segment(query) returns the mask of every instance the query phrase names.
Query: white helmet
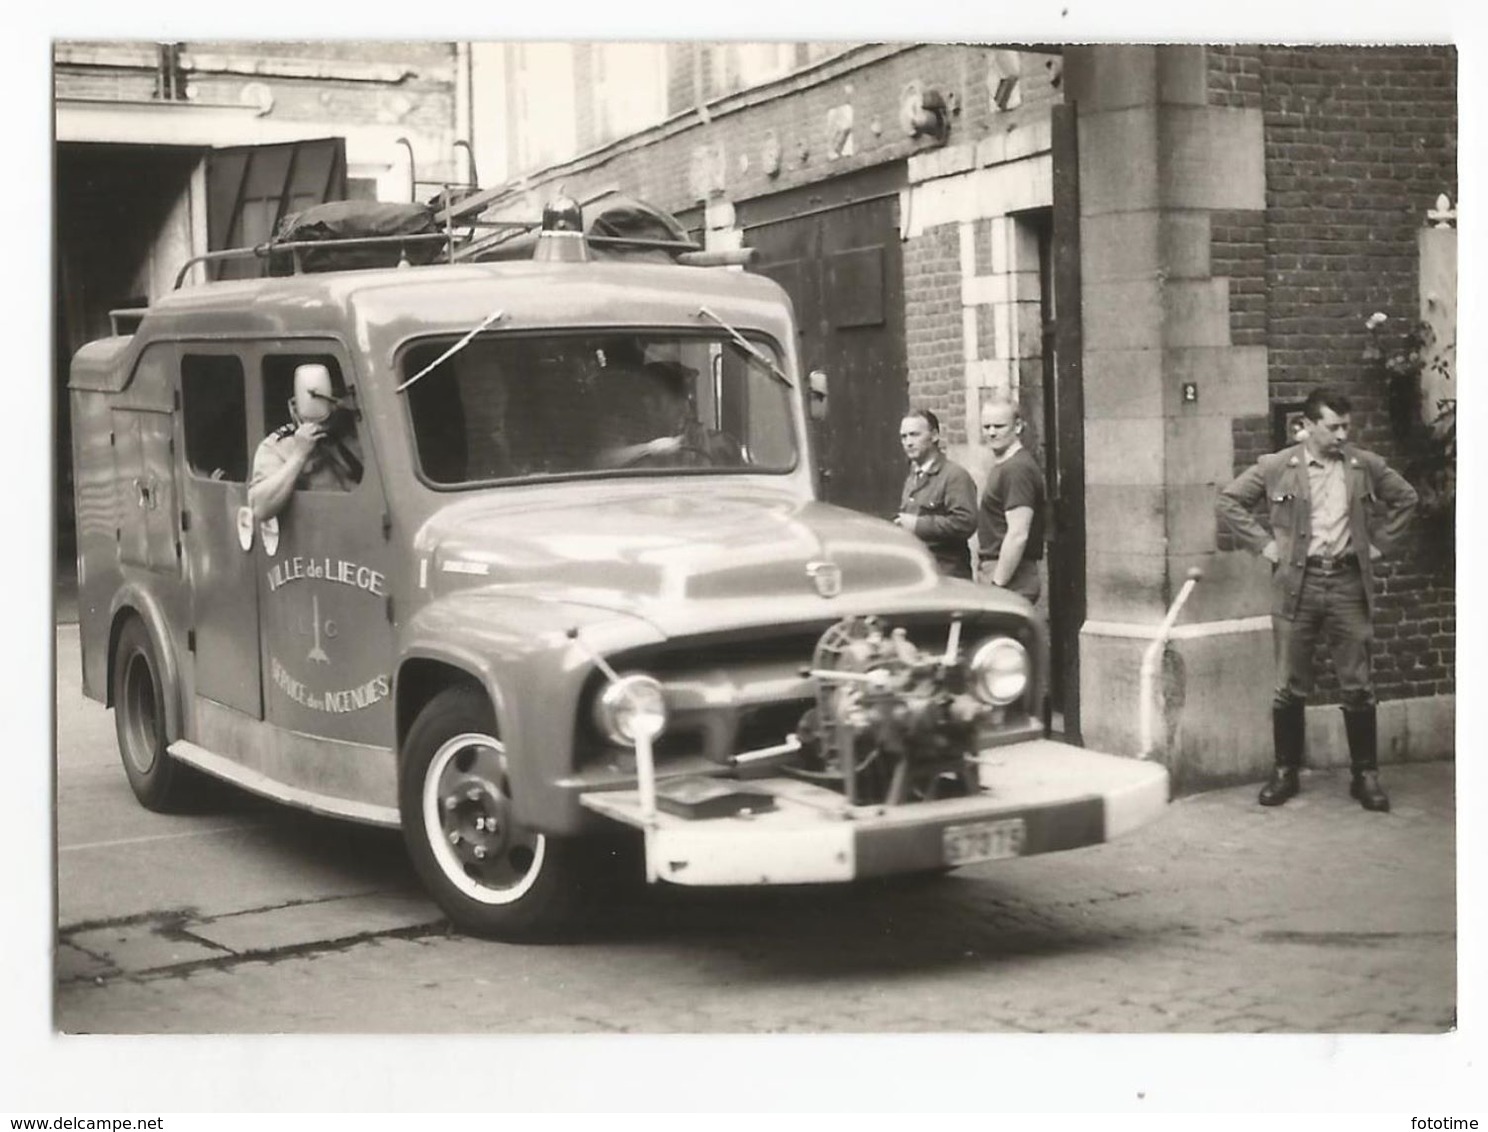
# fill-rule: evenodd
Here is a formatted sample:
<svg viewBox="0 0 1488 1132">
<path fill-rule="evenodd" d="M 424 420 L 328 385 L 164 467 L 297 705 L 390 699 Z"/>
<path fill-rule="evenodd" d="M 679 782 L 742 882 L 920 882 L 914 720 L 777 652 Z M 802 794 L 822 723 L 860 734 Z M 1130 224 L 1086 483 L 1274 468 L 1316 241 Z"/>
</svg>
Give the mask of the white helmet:
<svg viewBox="0 0 1488 1132">
<path fill-rule="evenodd" d="M 330 372 L 325 365 L 316 363 L 298 365 L 293 373 L 294 391 L 293 407 L 297 419 L 302 422 L 317 422 L 325 419 L 336 406 Z"/>
</svg>

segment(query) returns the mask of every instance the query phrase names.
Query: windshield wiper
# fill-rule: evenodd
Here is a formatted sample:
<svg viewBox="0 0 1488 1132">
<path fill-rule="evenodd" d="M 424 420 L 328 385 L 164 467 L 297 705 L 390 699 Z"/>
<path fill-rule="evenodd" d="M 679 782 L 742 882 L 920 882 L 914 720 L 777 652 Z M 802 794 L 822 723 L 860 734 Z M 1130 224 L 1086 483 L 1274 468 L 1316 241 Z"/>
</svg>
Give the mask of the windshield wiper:
<svg viewBox="0 0 1488 1132">
<path fill-rule="evenodd" d="M 770 375 L 787 388 L 792 390 L 796 387 L 787 376 L 771 358 L 746 339 L 742 334 L 708 307 L 699 308 L 698 315 L 707 317 L 721 327 L 749 354 L 766 368 Z"/>
<path fill-rule="evenodd" d="M 462 350 L 482 331 L 495 322 L 504 317 L 504 310 L 496 309 L 463 337 L 427 366 L 395 388 L 395 392 L 401 392 L 425 376 L 447 360 Z"/>
</svg>

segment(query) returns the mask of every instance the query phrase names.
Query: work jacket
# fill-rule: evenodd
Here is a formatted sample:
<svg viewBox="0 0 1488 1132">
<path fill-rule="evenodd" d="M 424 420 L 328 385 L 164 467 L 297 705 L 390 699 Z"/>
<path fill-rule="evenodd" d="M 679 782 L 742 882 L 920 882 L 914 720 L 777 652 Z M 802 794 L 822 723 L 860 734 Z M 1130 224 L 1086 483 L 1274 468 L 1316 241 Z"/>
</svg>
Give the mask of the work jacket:
<svg viewBox="0 0 1488 1132">
<path fill-rule="evenodd" d="M 1217 504 L 1218 516 L 1247 548 L 1259 554 L 1274 537 L 1280 559 L 1273 570 L 1272 615 L 1290 619 L 1296 616 L 1312 531 L 1310 485 L 1305 444 L 1299 444 L 1265 456 L 1221 491 Z M 1344 445 L 1348 499 L 1348 527 L 1352 552 L 1356 554 L 1371 618 L 1375 607 L 1372 547 L 1387 555 L 1402 541 L 1417 502 L 1417 492 L 1377 454 Z M 1261 524 L 1254 511 L 1264 499 L 1271 530 Z"/>
<path fill-rule="evenodd" d="M 901 494 L 900 511 L 915 516 L 914 532 L 930 549 L 942 574 L 967 579 L 973 578 L 969 540 L 977 528 L 977 499 L 975 482 L 964 468 L 937 452 L 924 473 L 911 468 Z"/>
</svg>

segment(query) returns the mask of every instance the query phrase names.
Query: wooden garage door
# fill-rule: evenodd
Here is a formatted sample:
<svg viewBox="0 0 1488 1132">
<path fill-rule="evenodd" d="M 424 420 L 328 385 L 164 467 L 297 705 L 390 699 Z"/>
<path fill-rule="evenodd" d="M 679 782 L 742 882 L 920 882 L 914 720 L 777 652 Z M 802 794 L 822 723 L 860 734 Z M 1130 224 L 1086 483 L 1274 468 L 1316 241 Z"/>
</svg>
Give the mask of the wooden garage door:
<svg viewBox="0 0 1488 1132">
<path fill-rule="evenodd" d="M 345 142 L 341 137 L 268 145 L 212 149 L 207 158 L 207 207 L 209 250 L 254 246 L 270 238 L 283 216 L 321 202 L 346 199 Z M 266 260 L 233 260 L 210 265 L 216 279 L 257 277 L 265 273 Z"/>
<path fill-rule="evenodd" d="M 778 281 L 791 297 L 799 323 L 801 356 L 806 370 L 820 369 L 828 373 L 829 417 L 820 431 L 819 470 L 822 494 L 828 501 L 887 517 L 896 511 L 905 467 L 898 441 L 898 424 L 908 404 L 904 318 L 902 254 L 899 238 L 899 191 L 904 185 L 905 167 L 898 163 L 738 205 L 737 213 L 747 244 L 759 253 L 754 270 Z"/>
</svg>

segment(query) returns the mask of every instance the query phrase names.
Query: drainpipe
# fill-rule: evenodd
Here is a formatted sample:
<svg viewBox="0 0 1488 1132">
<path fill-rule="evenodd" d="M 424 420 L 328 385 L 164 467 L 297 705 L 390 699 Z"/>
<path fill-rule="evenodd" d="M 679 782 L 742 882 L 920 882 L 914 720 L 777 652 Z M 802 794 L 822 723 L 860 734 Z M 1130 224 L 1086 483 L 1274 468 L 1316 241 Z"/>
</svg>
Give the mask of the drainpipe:
<svg viewBox="0 0 1488 1132">
<path fill-rule="evenodd" d="M 1188 571 L 1186 580 L 1168 611 L 1155 636 L 1146 649 L 1141 662 L 1139 686 L 1139 758 L 1150 759 L 1155 752 L 1154 725 L 1155 710 L 1153 689 L 1161 656 L 1180 611 L 1203 574 L 1201 568 L 1195 567 Z"/>
<path fill-rule="evenodd" d="M 695 110 L 702 124 L 706 125 L 711 122 L 711 116 L 707 107 L 706 86 L 704 72 L 704 64 L 706 60 L 704 44 L 696 42 L 692 45 L 693 67 L 693 86 Z"/>
<path fill-rule="evenodd" d="M 405 136 L 401 136 L 395 139 L 395 144 L 403 146 L 407 151 L 409 167 L 408 172 L 408 193 L 410 202 L 417 202 L 417 188 L 416 171 L 414 150 L 411 140 Z"/>
<path fill-rule="evenodd" d="M 471 45 L 465 42 L 456 42 L 455 47 L 456 57 L 454 114 L 453 131 L 456 148 L 463 143 L 469 148 L 473 140 L 473 66 Z M 474 167 L 474 156 L 472 148 L 469 155 L 472 171 Z M 452 180 L 459 174 L 452 171 Z"/>
</svg>

